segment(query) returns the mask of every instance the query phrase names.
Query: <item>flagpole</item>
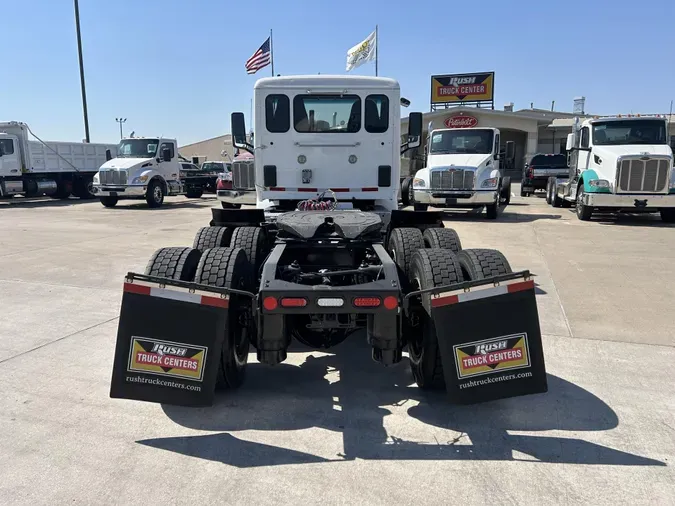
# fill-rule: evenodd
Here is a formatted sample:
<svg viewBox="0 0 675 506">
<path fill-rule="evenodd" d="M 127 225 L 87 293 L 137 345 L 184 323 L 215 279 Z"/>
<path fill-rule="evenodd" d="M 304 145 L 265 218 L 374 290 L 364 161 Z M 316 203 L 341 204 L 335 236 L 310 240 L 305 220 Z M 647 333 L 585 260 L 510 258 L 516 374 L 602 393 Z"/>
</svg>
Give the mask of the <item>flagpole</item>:
<svg viewBox="0 0 675 506">
<path fill-rule="evenodd" d="M 270 42 L 271 62 L 271 69 L 272 75 L 274 78 L 274 63 L 273 48 L 272 33 L 272 29 L 270 29 Z"/>
<path fill-rule="evenodd" d="M 375 43 L 376 47 L 375 56 L 375 71 L 377 77 L 378 75 L 378 53 L 379 47 L 378 49 L 379 44 L 378 35 L 378 26 L 376 23 L 375 38 Z"/>
</svg>

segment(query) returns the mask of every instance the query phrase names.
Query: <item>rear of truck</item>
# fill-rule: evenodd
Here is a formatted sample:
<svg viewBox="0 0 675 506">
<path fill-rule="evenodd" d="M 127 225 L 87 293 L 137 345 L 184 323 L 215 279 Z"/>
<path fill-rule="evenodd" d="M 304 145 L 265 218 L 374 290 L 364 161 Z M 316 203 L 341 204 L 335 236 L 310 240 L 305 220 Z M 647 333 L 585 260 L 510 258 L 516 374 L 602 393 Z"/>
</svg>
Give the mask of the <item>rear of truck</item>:
<svg viewBox="0 0 675 506">
<path fill-rule="evenodd" d="M 191 247 L 172 247 L 157 249 L 143 274 L 129 273 L 126 278 L 110 396 L 191 405 L 211 404 L 215 385 L 232 389 L 242 385 L 251 346 L 261 364 L 274 365 L 286 360 L 293 339 L 315 350 L 331 349 L 360 332 L 371 346 L 373 360 L 387 366 L 401 361 L 407 349 L 413 377 L 420 388 L 447 390 L 455 402 L 474 402 L 547 390 L 533 283 L 527 270 L 514 273 L 504 255 L 493 249 L 463 249 L 456 231 L 444 227 L 440 214 L 397 211 L 400 141 L 398 83 L 389 79 L 365 77 L 303 76 L 259 80 L 255 88 L 256 124 L 255 146 L 247 143 L 242 113 L 232 113 L 232 130 L 235 146 L 255 153 L 257 197 L 271 203 L 264 209 L 212 209 L 211 226 L 200 228 Z M 410 125 L 407 147 L 418 145 L 421 132 L 421 113 Z M 463 317 L 461 328 L 452 322 Z"/>
<path fill-rule="evenodd" d="M 548 181 L 551 177 L 559 179 L 567 178 L 569 174 L 569 169 L 566 155 L 560 154 L 544 153 L 546 154 L 536 154 L 525 164 L 521 181 L 521 196 L 526 197 L 532 194 L 537 190 L 546 190 Z"/>
</svg>

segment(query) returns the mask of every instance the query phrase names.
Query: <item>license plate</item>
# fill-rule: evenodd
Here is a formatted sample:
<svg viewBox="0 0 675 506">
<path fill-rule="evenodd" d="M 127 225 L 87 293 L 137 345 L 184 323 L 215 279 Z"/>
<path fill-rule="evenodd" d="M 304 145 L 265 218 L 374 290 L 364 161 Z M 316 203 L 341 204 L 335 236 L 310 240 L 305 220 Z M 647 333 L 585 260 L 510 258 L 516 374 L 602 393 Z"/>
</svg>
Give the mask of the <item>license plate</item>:
<svg viewBox="0 0 675 506">
<path fill-rule="evenodd" d="M 457 204 L 457 198 L 446 198 L 446 205 L 453 205 Z"/>
<path fill-rule="evenodd" d="M 110 194 L 110 196 L 116 197 L 118 196 L 117 192 L 109 192 Z"/>
</svg>

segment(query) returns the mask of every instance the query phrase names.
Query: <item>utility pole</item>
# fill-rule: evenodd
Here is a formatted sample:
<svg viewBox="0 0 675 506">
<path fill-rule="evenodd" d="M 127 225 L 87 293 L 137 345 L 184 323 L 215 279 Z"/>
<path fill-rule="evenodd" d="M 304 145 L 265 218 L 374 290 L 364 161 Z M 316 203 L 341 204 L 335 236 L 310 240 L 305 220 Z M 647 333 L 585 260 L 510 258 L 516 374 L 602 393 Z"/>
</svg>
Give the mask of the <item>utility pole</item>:
<svg viewBox="0 0 675 506">
<path fill-rule="evenodd" d="M 119 123 L 120 133 L 120 139 L 123 139 L 123 133 L 122 124 L 126 122 L 127 120 L 127 118 L 120 118 L 122 117 L 114 119 Z"/>
<path fill-rule="evenodd" d="M 74 0 L 75 17 L 77 37 L 78 49 L 79 63 L 82 99 L 86 142 L 89 144 L 90 140 L 87 106 L 84 71 L 83 63 L 82 48 L 80 27 L 79 14 L 79 9 L 78 0 Z"/>
</svg>

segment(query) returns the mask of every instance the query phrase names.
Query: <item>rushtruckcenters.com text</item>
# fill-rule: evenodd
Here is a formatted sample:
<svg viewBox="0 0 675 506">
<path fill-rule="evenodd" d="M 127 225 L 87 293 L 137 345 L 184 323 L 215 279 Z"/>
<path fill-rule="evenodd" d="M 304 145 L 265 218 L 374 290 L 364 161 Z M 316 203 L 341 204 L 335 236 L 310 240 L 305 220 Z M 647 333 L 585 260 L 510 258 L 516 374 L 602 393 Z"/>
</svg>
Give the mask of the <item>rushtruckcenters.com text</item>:
<svg viewBox="0 0 675 506">
<path fill-rule="evenodd" d="M 532 372 L 523 372 L 525 373 L 514 374 L 496 377 L 494 378 L 489 377 L 479 380 L 471 380 L 464 383 L 460 383 L 459 386 L 460 389 L 465 389 L 488 384 L 493 383 L 507 381 L 515 379 L 519 379 L 528 377 L 532 377 Z"/>
<path fill-rule="evenodd" d="M 197 385 L 193 385 L 180 383 L 172 381 L 163 380 L 155 378 L 147 378 L 140 376 L 126 376 L 126 381 L 133 383 L 140 383 L 156 385 L 182 389 L 199 392 L 201 391 L 201 386 Z"/>
</svg>

